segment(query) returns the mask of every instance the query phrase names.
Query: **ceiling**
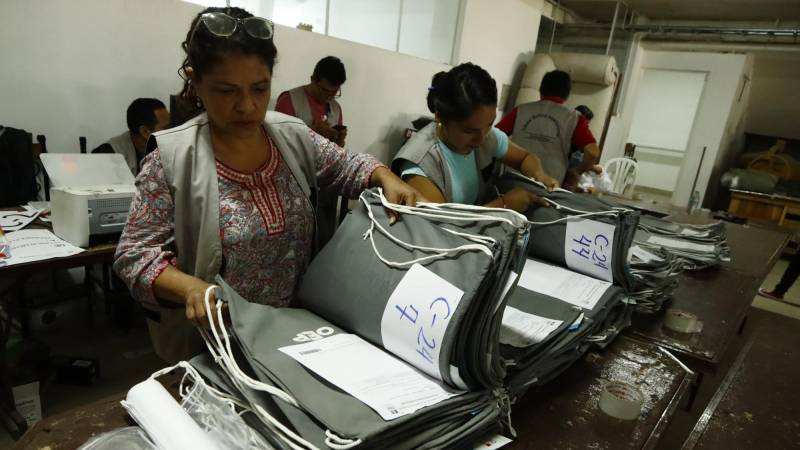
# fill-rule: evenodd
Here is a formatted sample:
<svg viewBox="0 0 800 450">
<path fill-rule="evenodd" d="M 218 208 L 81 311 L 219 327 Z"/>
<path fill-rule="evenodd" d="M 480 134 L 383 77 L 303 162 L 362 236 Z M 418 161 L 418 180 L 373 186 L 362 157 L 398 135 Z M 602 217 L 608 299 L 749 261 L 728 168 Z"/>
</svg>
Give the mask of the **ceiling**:
<svg viewBox="0 0 800 450">
<path fill-rule="evenodd" d="M 800 20 L 800 0 L 623 0 L 627 5 L 641 15 L 653 20 L 751 21 L 795 21 Z M 604 21 L 610 21 L 613 17 L 616 2 L 612 0 L 560 0 L 560 4 L 570 9 L 583 18 Z M 624 14 L 625 6 L 620 4 L 620 14 Z"/>
</svg>

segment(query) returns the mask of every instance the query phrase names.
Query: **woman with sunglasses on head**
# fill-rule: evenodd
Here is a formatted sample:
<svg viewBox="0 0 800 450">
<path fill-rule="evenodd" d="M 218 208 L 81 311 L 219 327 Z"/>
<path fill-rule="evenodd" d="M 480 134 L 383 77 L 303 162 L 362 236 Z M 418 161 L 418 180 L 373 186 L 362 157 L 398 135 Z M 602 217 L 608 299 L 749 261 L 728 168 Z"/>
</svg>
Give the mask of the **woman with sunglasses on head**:
<svg viewBox="0 0 800 450">
<path fill-rule="evenodd" d="M 382 186 L 389 201 L 413 206 L 418 194 L 370 155 L 350 153 L 309 129 L 301 120 L 267 110 L 277 51 L 272 39 L 273 23 L 238 8 L 207 8 L 194 19 L 183 47 L 187 55 L 181 69 L 187 80 L 181 95 L 195 102 L 204 112 L 182 125 L 153 135 L 156 149 L 147 156 L 136 182 L 137 191 L 115 257 L 114 269 L 128 285 L 134 297 L 145 305 L 150 331 L 157 354 L 171 363 L 201 352 L 202 342 L 192 325 L 206 325 L 203 297 L 218 273 L 246 299 L 276 306 L 290 305 L 300 278 L 310 259 L 315 242 L 315 212 L 309 198 L 316 189 L 336 192 L 354 199 L 367 186 Z"/>
<path fill-rule="evenodd" d="M 412 136 L 393 159 L 393 170 L 430 201 L 439 203 L 448 202 L 483 205 L 489 207 L 507 208 L 522 212 L 535 204 L 547 206 L 543 199 L 522 188 L 516 188 L 502 195 L 494 189 L 493 182 L 501 163 L 543 183 L 551 190 L 560 184 L 544 172 L 538 158 L 510 141 L 506 135 L 492 126 L 496 118 L 497 92 L 495 80 L 482 68 L 471 63 L 464 63 L 446 72 L 436 73 L 426 96 L 429 109 L 435 116 L 434 121 Z"/>
</svg>

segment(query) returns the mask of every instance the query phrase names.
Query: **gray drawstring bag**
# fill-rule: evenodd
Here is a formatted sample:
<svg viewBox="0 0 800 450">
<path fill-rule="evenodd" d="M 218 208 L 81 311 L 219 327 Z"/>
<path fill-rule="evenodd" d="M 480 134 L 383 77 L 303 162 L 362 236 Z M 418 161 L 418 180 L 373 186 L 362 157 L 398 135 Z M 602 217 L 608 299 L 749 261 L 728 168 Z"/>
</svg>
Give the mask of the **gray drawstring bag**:
<svg viewBox="0 0 800 450">
<path fill-rule="evenodd" d="M 449 441 L 460 435 L 469 435 L 496 428 L 501 417 L 500 403 L 495 395 L 488 391 L 466 392 L 388 422 L 364 403 L 316 375 L 279 349 L 296 343 L 295 338 L 309 330 L 329 329 L 332 335 L 341 334 L 342 330 L 307 310 L 292 308 L 276 308 L 244 300 L 222 280 L 218 279 L 218 298 L 228 302 L 231 319 L 231 329 L 242 358 L 258 380 L 279 388 L 293 397 L 299 406 L 288 405 L 280 399 L 274 401 L 285 419 L 290 419 L 304 438 L 317 442 L 325 440 L 324 432 L 331 431 L 341 439 L 357 441 L 366 448 L 428 448 L 426 443 L 445 437 Z M 247 396 L 264 396 L 264 393 L 251 393 Z"/>
<path fill-rule="evenodd" d="M 632 310 L 627 303 L 623 292 L 618 286 L 610 286 L 605 290 L 591 309 L 583 308 L 554 297 L 518 285 L 509 300 L 508 307 L 546 319 L 561 321 L 561 323 L 540 340 L 529 344 L 519 339 L 513 339 L 513 331 L 506 329 L 506 335 L 501 340 L 500 350 L 509 366 L 506 382 L 511 398 L 518 398 L 529 388 L 544 384 L 555 377 L 577 360 L 593 345 L 604 346 L 611 342 L 629 323 Z"/>
<path fill-rule="evenodd" d="M 463 234 L 477 235 L 493 242 L 486 246 L 491 252 L 465 251 L 422 262 L 424 268 L 464 292 L 459 302 L 450 312 L 450 321 L 441 341 L 435 344 L 441 349 L 437 368 L 443 382 L 460 389 L 492 389 L 502 385 L 503 367 L 495 351 L 510 272 L 523 262 L 527 240 L 527 226 L 521 216 L 504 210 L 484 212 L 485 217 L 499 217 L 509 222 L 451 221 L 403 213 L 401 220 L 389 228 L 387 213 L 378 198 L 365 193 L 363 206 L 350 212 L 332 239 L 313 261 L 303 278 L 298 297 L 301 306 L 326 318 L 341 328 L 358 335 L 375 345 L 386 348 L 384 340 L 387 314 L 392 313 L 393 319 L 402 320 L 404 305 L 390 305 L 391 297 L 400 283 L 412 271 L 404 267 L 392 267 L 380 259 L 378 255 L 389 261 L 406 262 L 427 256 L 431 253 L 397 244 L 394 239 L 428 248 L 455 248 L 472 243 Z M 373 231 L 374 244 L 363 236 L 371 226 L 370 212 L 394 238 Z M 424 359 L 408 361 L 423 370 Z M 430 214 L 441 214 L 441 210 L 429 209 Z M 437 294 L 431 293 L 431 302 Z"/>
</svg>

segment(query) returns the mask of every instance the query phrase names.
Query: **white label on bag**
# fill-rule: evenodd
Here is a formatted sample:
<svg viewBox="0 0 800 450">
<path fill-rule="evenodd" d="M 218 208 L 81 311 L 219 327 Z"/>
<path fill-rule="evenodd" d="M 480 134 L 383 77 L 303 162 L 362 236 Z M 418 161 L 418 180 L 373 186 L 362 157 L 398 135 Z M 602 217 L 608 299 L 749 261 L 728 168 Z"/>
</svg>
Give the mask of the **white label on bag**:
<svg viewBox="0 0 800 450">
<path fill-rule="evenodd" d="M 569 268 L 578 272 L 606 281 L 613 282 L 613 277 L 611 267 L 613 243 L 615 226 L 601 222 L 591 220 L 582 219 L 568 221 L 566 227 L 564 254 L 566 263 Z"/>
<path fill-rule="evenodd" d="M 435 404 L 459 394 L 421 373 L 406 363 L 353 334 L 339 334 L 310 342 L 283 347 L 279 349 L 319 376 L 361 401 L 374 410 L 385 420 L 391 420 L 414 412 L 424 407 Z"/>
<path fill-rule="evenodd" d="M 592 310 L 612 284 L 608 282 L 595 279 L 591 277 L 574 272 L 564 268 L 551 265 L 528 259 L 525 264 L 518 285 L 529 290 L 553 297 L 588 310 Z"/>
<path fill-rule="evenodd" d="M 695 251 L 707 253 L 713 253 L 715 250 L 715 246 L 707 244 L 697 244 L 677 239 L 673 239 L 656 236 L 650 236 L 646 242 L 663 247 L 671 248 L 675 249 Z"/>
<path fill-rule="evenodd" d="M 431 376 L 441 380 L 439 355 L 444 335 L 464 292 L 426 268 L 418 264 L 414 264 L 398 284 L 387 302 L 381 321 L 381 335 L 384 348 Z"/>
<path fill-rule="evenodd" d="M 508 305 L 504 310 L 499 340 L 503 344 L 519 348 L 524 348 L 544 341 L 550 334 L 561 326 L 563 321 L 547 318 L 524 312 Z"/>
<path fill-rule="evenodd" d="M 661 258 L 646 250 L 637 245 L 632 245 L 629 250 L 629 256 L 628 261 L 630 262 L 633 255 L 645 263 L 647 263 L 658 260 L 661 260 Z"/>
</svg>

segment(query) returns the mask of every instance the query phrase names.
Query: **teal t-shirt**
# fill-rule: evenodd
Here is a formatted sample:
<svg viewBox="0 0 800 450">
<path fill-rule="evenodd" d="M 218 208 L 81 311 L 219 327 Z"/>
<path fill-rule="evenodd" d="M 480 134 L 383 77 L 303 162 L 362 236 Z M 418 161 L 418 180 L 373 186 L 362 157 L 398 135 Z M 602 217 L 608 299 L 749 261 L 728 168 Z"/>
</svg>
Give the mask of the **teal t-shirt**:
<svg viewBox="0 0 800 450">
<path fill-rule="evenodd" d="M 466 155 L 460 154 L 452 150 L 437 138 L 437 143 L 446 161 L 452 183 L 452 203 L 473 204 L 477 202 L 479 191 L 479 174 L 476 164 L 474 151 Z M 498 159 L 504 159 L 508 151 L 508 136 L 498 129 L 493 127 L 492 131 L 495 135 L 498 144 L 494 157 Z M 402 177 L 412 175 L 427 176 L 418 165 L 406 160 L 402 160 L 399 167 Z"/>
</svg>

